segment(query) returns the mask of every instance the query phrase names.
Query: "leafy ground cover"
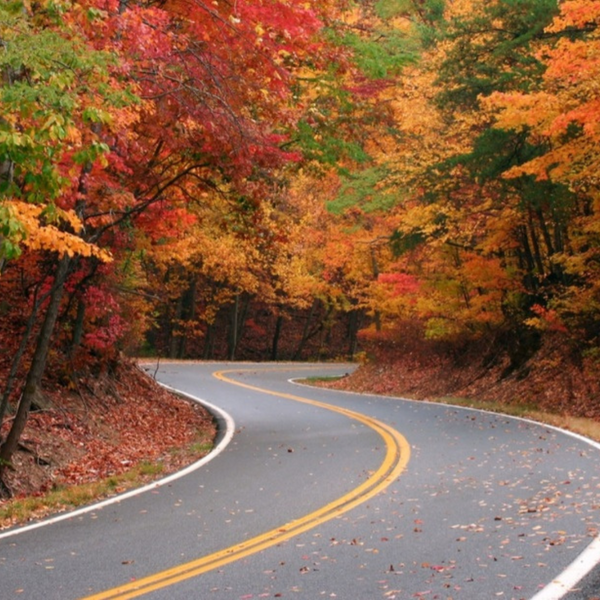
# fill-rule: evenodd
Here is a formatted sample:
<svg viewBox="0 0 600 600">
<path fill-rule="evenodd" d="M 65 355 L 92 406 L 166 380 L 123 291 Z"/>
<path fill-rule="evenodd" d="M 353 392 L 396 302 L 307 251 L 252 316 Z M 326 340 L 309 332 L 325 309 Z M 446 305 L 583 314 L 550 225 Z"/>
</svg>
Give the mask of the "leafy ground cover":
<svg viewBox="0 0 600 600">
<path fill-rule="evenodd" d="M 89 503 L 98 498 L 117 494 L 175 471 L 202 457 L 210 451 L 217 430 L 212 417 L 204 408 L 169 393 L 130 363 L 119 364 L 115 371 L 82 377 L 68 389 L 55 383 L 47 382 L 44 393 L 30 418 L 7 478 L 12 498 L 0 502 L 0 528 Z"/>
<path fill-rule="evenodd" d="M 374 393 L 423 400 L 439 401 L 495 411 L 533 419 L 564 428 L 600 441 L 600 366 L 596 358 L 591 356 L 582 360 L 570 350 L 569 342 L 561 335 L 548 336 L 536 354 L 517 368 L 512 368 L 509 352 L 501 352 L 495 345 L 493 354 L 483 345 L 472 344 L 463 346 L 438 343 L 405 331 L 406 335 L 395 335 L 367 343 L 367 359 L 354 373 L 338 380 L 315 382 L 319 385 L 355 392 Z"/>
</svg>

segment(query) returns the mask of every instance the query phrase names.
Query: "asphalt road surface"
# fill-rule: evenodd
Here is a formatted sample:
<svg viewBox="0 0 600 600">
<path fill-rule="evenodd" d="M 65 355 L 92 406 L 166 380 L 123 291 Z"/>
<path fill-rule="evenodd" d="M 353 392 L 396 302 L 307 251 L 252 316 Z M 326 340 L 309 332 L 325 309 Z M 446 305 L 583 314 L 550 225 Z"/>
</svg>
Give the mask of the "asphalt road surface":
<svg viewBox="0 0 600 600">
<path fill-rule="evenodd" d="M 449 406 L 338 392 L 293 384 L 289 378 L 346 373 L 351 365 L 169 363 L 147 367 L 161 382 L 220 407 L 221 437 L 215 456 L 183 476 L 141 493 L 43 526 L 0 536 L 0 598 L 43 600 L 147 598 L 193 600 L 247 600 L 260 598 L 365 600 L 382 599 L 471 600 L 560 598 L 565 571 L 594 541 L 600 529 L 600 447 L 551 428 L 516 419 Z M 598 578 L 593 570 L 565 599 L 594 599 Z M 599 560 L 593 550 L 587 564 Z"/>
</svg>

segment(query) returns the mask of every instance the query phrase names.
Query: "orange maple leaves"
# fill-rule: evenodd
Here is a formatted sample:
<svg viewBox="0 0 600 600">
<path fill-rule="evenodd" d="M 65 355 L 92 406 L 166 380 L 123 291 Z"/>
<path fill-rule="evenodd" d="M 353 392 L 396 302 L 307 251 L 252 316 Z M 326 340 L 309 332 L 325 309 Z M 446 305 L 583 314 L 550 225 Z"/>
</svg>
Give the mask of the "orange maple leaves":
<svg viewBox="0 0 600 600">
<path fill-rule="evenodd" d="M 600 166 L 600 92 L 597 85 L 600 74 L 600 1 L 574 0 L 560 4 L 560 14 L 548 28 L 548 32 L 562 35 L 556 44 L 547 46 L 539 52 L 547 67 L 541 92 L 530 94 L 494 94 L 485 102 L 492 111 L 497 111 L 497 126 L 506 129 L 527 129 L 529 135 L 548 143 L 548 149 L 540 156 L 508 172 L 508 177 L 527 173 L 542 179 L 550 178 L 577 187 L 595 182 Z"/>
</svg>

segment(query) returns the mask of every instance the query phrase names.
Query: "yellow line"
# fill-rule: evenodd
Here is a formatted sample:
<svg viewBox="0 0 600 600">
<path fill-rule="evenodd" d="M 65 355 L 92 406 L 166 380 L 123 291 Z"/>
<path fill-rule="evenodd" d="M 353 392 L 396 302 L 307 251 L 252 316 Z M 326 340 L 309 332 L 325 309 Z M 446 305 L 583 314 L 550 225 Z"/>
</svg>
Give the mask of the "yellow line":
<svg viewBox="0 0 600 600">
<path fill-rule="evenodd" d="M 383 490 L 399 476 L 406 466 L 410 457 L 410 447 L 407 441 L 399 432 L 380 421 L 362 414 L 318 401 L 290 394 L 271 391 L 235 381 L 227 377 L 225 373 L 240 372 L 240 370 L 214 372 L 214 376 L 223 381 L 252 390 L 315 406 L 339 413 L 364 424 L 376 431 L 384 440 L 386 453 L 382 464 L 365 482 L 343 496 L 309 514 L 240 543 L 209 555 L 103 592 L 86 597 L 81 600 L 124 600 L 137 597 L 213 570 L 291 538 L 348 511 L 371 498 Z"/>
</svg>

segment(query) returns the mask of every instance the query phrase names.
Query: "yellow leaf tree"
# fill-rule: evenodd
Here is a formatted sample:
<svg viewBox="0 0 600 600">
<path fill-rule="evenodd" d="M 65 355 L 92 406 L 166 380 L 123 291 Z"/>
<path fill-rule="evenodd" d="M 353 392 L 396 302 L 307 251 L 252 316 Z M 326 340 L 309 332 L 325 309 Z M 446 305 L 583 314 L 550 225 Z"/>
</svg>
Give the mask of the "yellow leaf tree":
<svg viewBox="0 0 600 600">
<path fill-rule="evenodd" d="M 598 345 L 598 324 L 600 304 L 600 188 L 597 175 L 600 167 L 600 91 L 597 84 L 600 76 L 600 2 L 574 0 L 560 3 L 560 13 L 546 29 L 548 37 L 556 42 L 540 48 L 539 55 L 546 66 L 541 89 L 533 93 L 497 93 L 487 99 L 486 106 L 496 118 L 496 127 L 519 132 L 542 150 L 530 160 L 510 169 L 504 174 L 509 181 L 530 176 L 541 182 L 549 181 L 562 185 L 570 191 L 569 202 L 563 207 L 564 217 L 559 234 L 565 241 L 554 259 L 569 277 L 562 293 L 553 298 L 548 308 L 557 311 L 574 333 L 593 345 Z M 550 325 L 546 320 L 537 318 L 537 325 L 543 327 Z"/>
</svg>

